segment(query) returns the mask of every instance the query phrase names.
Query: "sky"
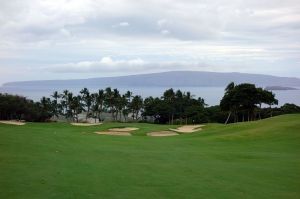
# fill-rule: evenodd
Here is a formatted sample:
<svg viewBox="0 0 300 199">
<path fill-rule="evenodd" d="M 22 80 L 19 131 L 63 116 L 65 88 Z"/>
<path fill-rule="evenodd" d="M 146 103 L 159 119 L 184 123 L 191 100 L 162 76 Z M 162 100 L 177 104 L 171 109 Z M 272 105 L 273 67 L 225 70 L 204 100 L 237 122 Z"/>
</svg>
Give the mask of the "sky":
<svg viewBox="0 0 300 199">
<path fill-rule="evenodd" d="M 0 83 L 16 81 L 50 79 L 67 79 L 112 76 L 181 70 L 187 70 L 221 72 L 239 72 L 265 74 L 284 76 L 300 77 L 300 0 L 145 0 L 0 0 Z"/>
</svg>

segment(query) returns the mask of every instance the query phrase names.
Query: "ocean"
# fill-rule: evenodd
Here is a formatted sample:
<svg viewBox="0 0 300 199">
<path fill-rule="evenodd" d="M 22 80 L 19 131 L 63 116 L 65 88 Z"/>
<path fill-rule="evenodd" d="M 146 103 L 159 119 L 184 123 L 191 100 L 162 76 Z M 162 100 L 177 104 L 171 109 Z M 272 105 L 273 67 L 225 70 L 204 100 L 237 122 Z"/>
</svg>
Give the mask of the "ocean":
<svg viewBox="0 0 300 199">
<path fill-rule="evenodd" d="M 221 99 L 224 94 L 224 87 L 173 87 L 174 91 L 175 90 L 179 89 L 184 92 L 190 91 L 192 95 L 196 98 L 200 97 L 204 98 L 206 104 L 210 106 L 214 105 L 218 105 Z M 31 88 L 13 87 L 0 87 L 0 92 L 3 93 L 16 94 L 24 96 L 35 101 L 39 101 L 41 97 L 45 96 L 48 97 L 56 90 L 61 92 L 65 89 L 47 88 L 41 88 L 39 87 L 35 88 L 29 87 Z M 171 87 L 118 87 L 118 90 L 123 93 L 129 90 L 135 95 L 140 95 L 144 98 L 149 96 L 158 97 L 162 96 L 163 92 Z M 300 87 L 299 90 L 288 90 L 272 91 L 275 93 L 276 97 L 279 101 L 279 106 L 280 106 L 286 103 L 293 103 L 300 106 Z M 67 89 L 75 94 L 78 94 L 82 88 L 70 88 L 71 89 Z M 93 87 L 89 88 L 90 92 L 94 92 L 100 89 L 106 89 L 104 88 Z"/>
</svg>

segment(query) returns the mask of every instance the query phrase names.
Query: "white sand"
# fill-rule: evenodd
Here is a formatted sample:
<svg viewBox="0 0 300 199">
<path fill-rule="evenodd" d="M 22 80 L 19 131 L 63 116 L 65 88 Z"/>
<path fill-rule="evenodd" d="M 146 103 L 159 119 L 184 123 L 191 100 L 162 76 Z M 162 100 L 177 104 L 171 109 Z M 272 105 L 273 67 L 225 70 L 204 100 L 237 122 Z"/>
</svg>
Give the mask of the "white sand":
<svg viewBox="0 0 300 199">
<path fill-rule="evenodd" d="M 127 136 L 131 136 L 131 133 L 129 132 L 133 131 L 138 130 L 138 128 L 132 127 L 125 127 L 123 128 L 112 128 L 107 131 L 95 132 L 96 133 L 102 135 L 112 135 Z"/>
<path fill-rule="evenodd" d="M 176 129 L 170 129 L 170 130 L 180 133 L 191 133 L 202 130 L 201 127 L 206 126 L 204 125 L 185 125 L 180 127 L 179 127 Z"/>
<path fill-rule="evenodd" d="M 128 132 L 137 130 L 140 128 L 130 127 L 126 127 L 124 128 L 113 128 L 109 129 L 109 131 L 120 132 Z"/>
<path fill-rule="evenodd" d="M 103 135 L 108 135 L 123 136 L 130 136 L 132 135 L 128 132 L 123 132 L 109 131 L 103 131 L 101 132 L 95 132 L 96 134 Z"/>
<path fill-rule="evenodd" d="M 97 126 L 103 124 L 101 123 L 71 123 L 71 125 L 76 126 Z"/>
<path fill-rule="evenodd" d="M 23 122 L 14 120 L 0 120 L 0 123 L 14 125 L 20 125 L 18 126 L 22 125 L 25 125 L 27 123 Z"/>
<path fill-rule="evenodd" d="M 149 136 L 155 136 L 159 137 L 164 136 L 173 136 L 178 135 L 178 133 L 171 131 L 159 131 L 157 132 L 151 132 L 146 134 Z"/>
</svg>

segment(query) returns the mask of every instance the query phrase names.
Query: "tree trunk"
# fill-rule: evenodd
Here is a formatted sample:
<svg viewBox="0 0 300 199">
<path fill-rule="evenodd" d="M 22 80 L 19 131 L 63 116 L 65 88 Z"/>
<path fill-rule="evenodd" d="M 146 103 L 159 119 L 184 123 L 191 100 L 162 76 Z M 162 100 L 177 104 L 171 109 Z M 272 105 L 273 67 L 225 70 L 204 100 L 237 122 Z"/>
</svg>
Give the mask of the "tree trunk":
<svg viewBox="0 0 300 199">
<path fill-rule="evenodd" d="M 89 107 L 88 107 L 86 115 L 86 121 L 87 121 L 89 113 Z"/>
<path fill-rule="evenodd" d="M 231 111 L 230 111 L 228 116 L 225 122 L 225 124 L 227 124 L 229 120 L 231 115 Z"/>
<path fill-rule="evenodd" d="M 250 121 L 250 117 L 249 112 L 248 110 L 248 123 Z"/>
<path fill-rule="evenodd" d="M 258 114 L 259 120 L 261 120 L 261 103 L 260 106 Z"/>
</svg>

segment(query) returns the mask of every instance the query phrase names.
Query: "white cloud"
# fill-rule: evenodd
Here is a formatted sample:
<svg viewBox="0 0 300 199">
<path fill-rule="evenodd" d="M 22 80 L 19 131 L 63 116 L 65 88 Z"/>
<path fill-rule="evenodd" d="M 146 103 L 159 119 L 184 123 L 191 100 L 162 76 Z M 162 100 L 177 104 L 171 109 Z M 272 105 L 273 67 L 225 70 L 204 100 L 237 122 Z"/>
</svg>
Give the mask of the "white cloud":
<svg viewBox="0 0 300 199">
<path fill-rule="evenodd" d="M 121 22 L 119 25 L 119 26 L 126 27 L 130 25 L 128 22 Z"/>
<path fill-rule="evenodd" d="M 129 0 L 12 0 L 8 1 L 0 0 L 1 4 L 0 11 L 0 71 L 14 71 L 17 67 L 28 66 L 34 70 L 42 66 L 47 71 L 64 71 L 65 77 L 69 77 L 67 68 L 76 71 L 108 71 L 130 72 L 159 70 L 170 65 L 176 70 L 184 68 L 182 64 L 186 64 L 185 69 L 203 69 L 202 64 L 194 63 L 206 63 L 205 70 L 214 70 L 247 72 L 255 70 L 259 73 L 277 71 L 288 74 L 300 74 L 299 64 L 300 58 L 300 27 L 299 0 L 221 0 L 209 1 L 189 0 L 185 1 L 177 0 L 154 0 L 150 1 L 142 0 L 137 1 Z M 99 61 L 80 62 L 80 60 L 96 60 L 99 56 L 104 58 Z M 56 78 L 50 75 L 46 78 Z"/>
<path fill-rule="evenodd" d="M 169 22 L 165 19 L 161 19 L 157 21 L 158 28 L 159 26 L 160 28 L 164 26 L 164 25 L 168 23 Z"/>
<path fill-rule="evenodd" d="M 130 26 L 131 25 L 127 22 L 120 22 L 120 23 L 112 25 L 113 28 L 118 28 L 121 27 L 119 28 L 126 27 Z"/>
<path fill-rule="evenodd" d="M 167 30 L 163 30 L 162 29 L 161 34 L 165 35 L 169 35 L 171 33 Z"/>
<path fill-rule="evenodd" d="M 103 72 L 107 73 L 110 72 L 115 72 L 121 70 L 134 71 L 139 70 L 144 66 L 148 64 L 143 60 L 139 58 L 135 59 L 127 60 L 114 60 L 110 57 L 104 57 L 99 61 L 84 61 L 73 63 L 57 64 L 53 66 L 45 68 L 42 68 L 42 70 L 47 70 L 51 72 L 58 73 L 78 73 Z"/>
<path fill-rule="evenodd" d="M 70 37 L 71 36 L 71 32 L 65 28 L 62 28 L 60 31 L 62 35 L 67 36 L 65 37 Z"/>
</svg>

